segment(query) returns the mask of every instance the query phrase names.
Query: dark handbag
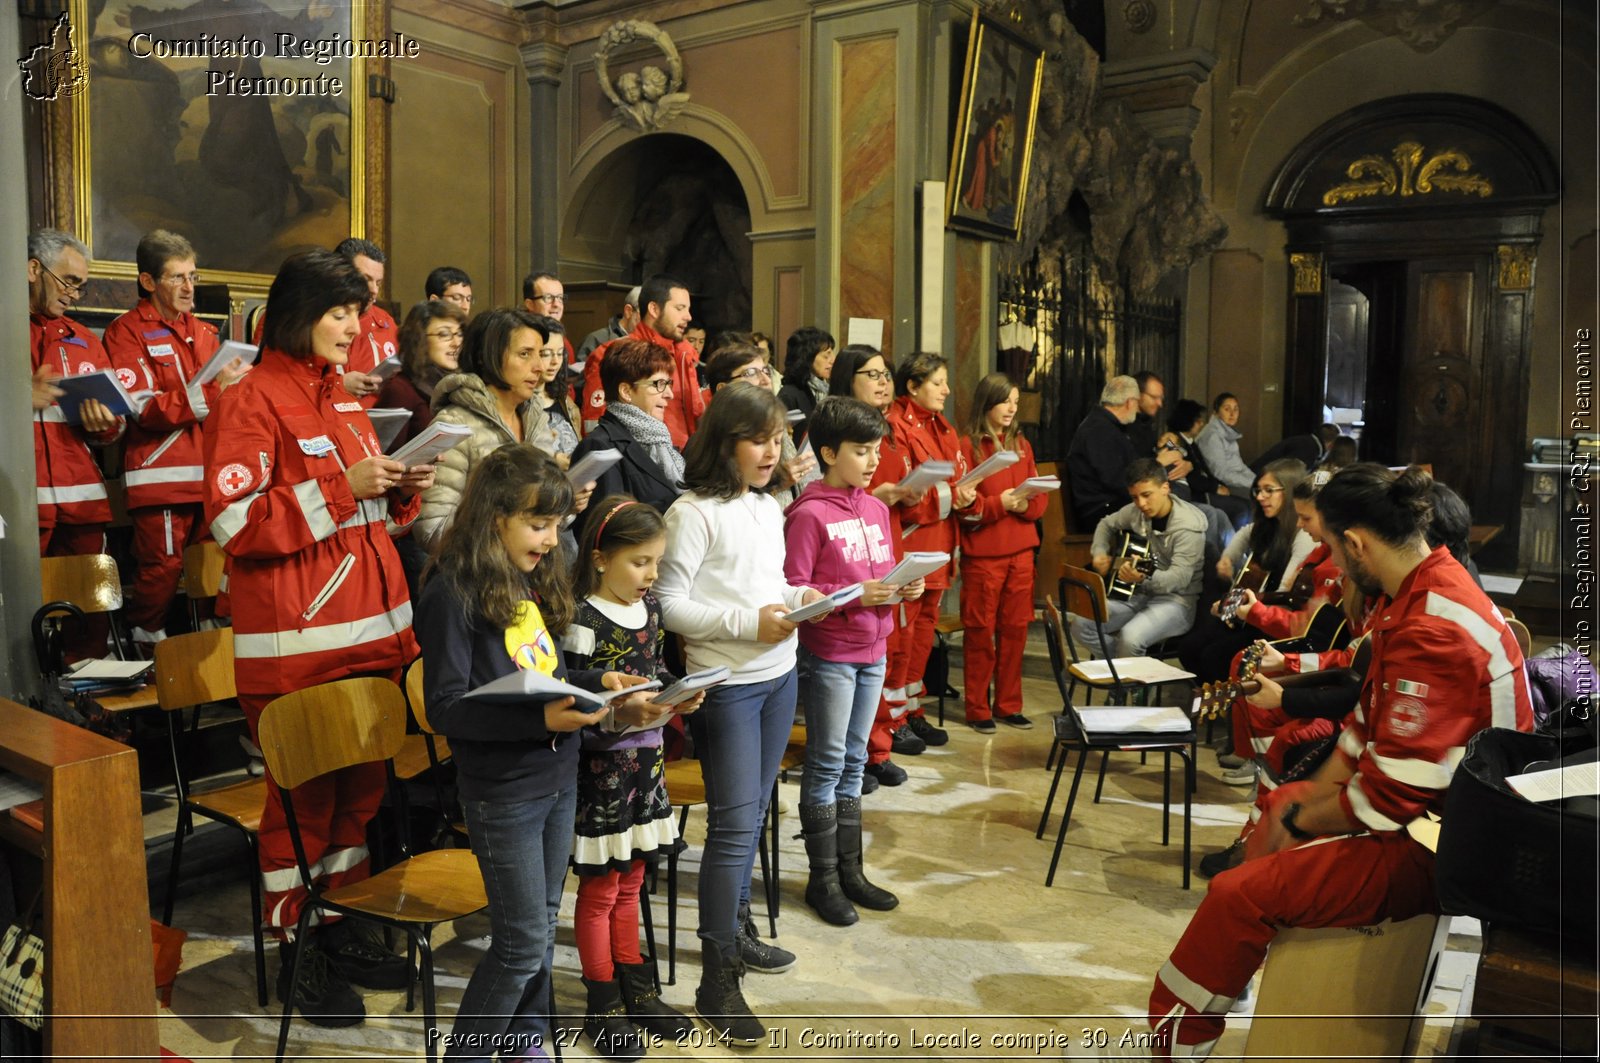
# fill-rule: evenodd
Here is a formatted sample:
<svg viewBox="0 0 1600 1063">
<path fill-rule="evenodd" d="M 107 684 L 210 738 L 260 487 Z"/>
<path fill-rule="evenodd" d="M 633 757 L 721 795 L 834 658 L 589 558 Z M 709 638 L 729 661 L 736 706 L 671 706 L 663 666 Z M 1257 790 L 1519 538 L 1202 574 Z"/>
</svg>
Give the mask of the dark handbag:
<svg viewBox="0 0 1600 1063">
<path fill-rule="evenodd" d="M 1593 877 L 1597 856 L 1597 817 L 1593 798 L 1537 803 L 1522 797 L 1505 782 L 1508 776 L 1556 766 L 1564 756 L 1582 752 L 1552 736 L 1490 727 L 1472 737 L 1447 793 L 1436 858 L 1436 886 L 1442 911 L 1592 941 L 1598 929 Z"/>
</svg>

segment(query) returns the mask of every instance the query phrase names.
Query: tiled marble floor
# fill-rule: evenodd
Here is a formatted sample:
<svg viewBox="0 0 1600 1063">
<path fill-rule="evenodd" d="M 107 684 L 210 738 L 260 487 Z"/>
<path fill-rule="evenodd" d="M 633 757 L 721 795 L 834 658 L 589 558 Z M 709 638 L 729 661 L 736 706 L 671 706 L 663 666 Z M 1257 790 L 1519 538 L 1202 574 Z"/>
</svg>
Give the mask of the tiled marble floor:
<svg viewBox="0 0 1600 1063">
<path fill-rule="evenodd" d="M 1132 754 L 1114 758 L 1100 806 L 1082 792 L 1055 887 L 1042 886 L 1051 841 L 1033 838 L 1049 777 L 1043 767 L 1051 739 L 1047 716 L 1060 706 L 1051 683 L 1026 679 L 1027 710 L 1040 724 L 1030 731 L 981 736 L 952 720 L 950 745 L 901 762 L 911 774 L 908 784 L 866 798 L 869 864 L 876 880 L 900 894 L 902 904 L 890 914 L 862 913 L 862 921 L 848 930 L 826 926 L 803 905 L 804 858 L 794 814 L 783 819 L 780 942 L 800 955 L 799 965 L 783 975 L 746 977 L 745 995 L 772 1028 L 787 1030 L 787 1045 L 759 1052 L 766 1059 L 1060 1059 L 1060 1047 L 996 1046 L 991 1038 L 1078 1036 L 1085 1027 L 1127 1028 L 1127 1017 L 1142 1015 L 1151 980 L 1202 896 L 1207 883 L 1196 876 L 1192 891 L 1180 890 L 1180 826 L 1175 815 L 1172 847 L 1160 846 L 1160 765 L 1139 766 Z M 249 934 L 240 916 L 247 904 L 243 883 L 181 904 L 177 922 L 191 933 L 171 1009 L 161 1012 L 163 1046 L 192 1059 L 272 1057 L 278 1010 L 255 1008 Z M 423 1051 L 423 1018 L 404 1012 L 402 993 L 368 995 L 369 1019 L 360 1027 L 337 1032 L 295 1022 L 290 1048 L 297 1057 L 417 1058 Z M 1202 749 L 1194 815 L 1195 856 L 1229 842 L 1245 814 L 1245 791 L 1221 784 L 1214 755 Z M 1447 1045 L 1460 991 L 1475 965 L 1476 927 L 1457 927 L 1432 1000 L 1422 1053 L 1433 1056 Z M 436 952 L 442 1019 L 448 1025 L 464 984 L 486 944 L 487 920 L 479 916 L 439 930 Z M 698 952 L 693 936 L 697 849 L 683 861 L 678 979 L 663 992 L 668 1002 L 687 1009 L 698 977 Z M 592 1058 L 589 1044 L 580 1038 L 583 992 L 568 922 L 556 952 L 558 1006 L 567 1022 L 566 1058 Z M 727 1058 L 738 1054 L 719 1046 L 651 1051 L 662 1058 Z M 1243 1047 L 1246 1016 L 1236 1016 L 1215 1057 L 1237 1056 Z M 665 974 L 665 889 L 655 906 Z M 690 817 L 690 843 L 697 846 L 704 816 Z M 899 1036 L 898 1047 L 870 1047 L 872 1039 Z M 840 1047 L 811 1047 L 821 1035 L 834 1035 Z M 793 781 L 782 788 L 791 807 L 799 800 Z M 570 919 L 573 891 L 568 889 L 563 911 Z"/>
</svg>

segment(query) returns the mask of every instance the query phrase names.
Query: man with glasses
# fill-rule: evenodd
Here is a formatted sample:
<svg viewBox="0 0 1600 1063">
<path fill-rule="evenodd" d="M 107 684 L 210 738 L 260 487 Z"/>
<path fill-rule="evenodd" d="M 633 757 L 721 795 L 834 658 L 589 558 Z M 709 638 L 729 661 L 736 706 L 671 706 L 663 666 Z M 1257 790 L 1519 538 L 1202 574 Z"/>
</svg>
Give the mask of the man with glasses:
<svg viewBox="0 0 1600 1063">
<path fill-rule="evenodd" d="M 672 379 L 673 395 L 663 417 L 674 445 L 681 450 L 694 430 L 706 405 L 699 386 L 697 352 L 683 337 L 691 319 L 689 290 L 682 282 L 665 275 L 658 275 L 648 279 L 641 287 L 640 300 L 641 321 L 627 337 L 665 348 L 672 353 L 674 362 Z M 585 429 L 592 429 L 607 408 L 608 396 L 602 382 L 601 370 L 608 344 L 596 349 L 585 362 L 582 404 Z"/>
<path fill-rule="evenodd" d="M 436 268 L 429 273 L 425 281 L 425 296 L 428 301 L 436 301 L 440 300 L 451 303 L 466 313 L 471 314 L 473 302 L 472 282 L 470 276 L 463 270 L 450 266 L 442 266 Z"/>
<path fill-rule="evenodd" d="M 602 345 L 629 335 L 639 322 L 638 306 L 641 288 L 636 284 L 626 295 L 619 313 L 611 318 L 606 325 L 589 333 L 578 346 L 575 358 L 580 362 L 586 360 L 593 351 Z"/>
<path fill-rule="evenodd" d="M 372 372 L 379 364 L 398 356 L 398 326 L 392 315 L 378 304 L 385 276 L 386 256 L 376 244 L 364 239 L 350 238 L 339 243 L 333 250 L 351 261 L 367 282 L 370 302 L 360 315 L 357 334 L 351 345 L 348 363 L 343 367 L 342 384 L 345 390 L 359 399 L 363 407 L 370 409 L 375 405 L 384 378 Z"/>
<path fill-rule="evenodd" d="M 54 386 L 55 379 L 111 369 L 101 342 L 91 331 L 66 316 L 87 283 L 88 247 L 68 233 L 42 228 L 30 234 L 28 244 L 28 278 L 32 364 L 32 392 L 40 545 L 42 557 L 100 553 L 104 548 L 104 530 L 112 516 L 102 474 L 90 447 L 102 447 L 116 440 L 123 431 L 123 421 L 98 401 L 88 399 L 79 408 L 81 423 L 69 422 L 56 400 L 63 392 Z M 96 654 L 86 640 L 82 648 L 96 657 L 104 653 L 103 632 Z"/>
<path fill-rule="evenodd" d="M 238 381 L 248 369 L 237 359 L 211 383 L 199 387 L 189 382 L 220 346 L 217 328 L 193 315 L 198 281 L 194 248 L 182 235 L 157 229 L 141 238 L 135 254 L 141 298 L 137 306 L 113 321 L 104 334 L 105 348 L 124 389 L 153 393 L 137 416 L 130 421 L 124 458 L 124 481 L 133 533 L 132 554 L 138 566 L 127 611 L 133 641 L 150 645 L 165 639 L 165 618 L 178 589 L 185 547 L 208 537 L 203 517 L 204 469 L 201 425 L 223 389 Z"/>
<path fill-rule="evenodd" d="M 1139 401 L 1134 420 L 1126 426 L 1125 431 L 1138 457 L 1154 457 L 1167 470 L 1175 492 L 1186 500 L 1190 500 L 1188 488 L 1184 481 L 1193 467 L 1177 449 L 1158 449 L 1158 429 L 1157 418 L 1164 405 L 1165 392 L 1163 380 L 1151 370 L 1141 370 L 1132 375 L 1139 386 Z"/>
<path fill-rule="evenodd" d="M 554 275 L 548 272 L 534 272 L 524 279 L 523 286 L 524 309 L 559 322 L 563 319 L 566 303 L 563 283 Z M 562 340 L 569 366 L 577 358 L 570 340 L 564 334 Z"/>
</svg>

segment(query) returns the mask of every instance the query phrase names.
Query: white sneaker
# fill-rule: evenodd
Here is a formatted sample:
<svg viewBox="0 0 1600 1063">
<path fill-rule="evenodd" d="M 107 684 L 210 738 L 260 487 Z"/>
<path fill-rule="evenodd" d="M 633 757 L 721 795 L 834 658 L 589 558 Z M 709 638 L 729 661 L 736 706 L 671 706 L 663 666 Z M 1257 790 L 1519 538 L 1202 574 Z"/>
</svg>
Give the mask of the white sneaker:
<svg viewBox="0 0 1600 1063">
<path fill-rule="evenodd" d="M 1228 1010 L 1232 1014 L 1243 1014 L 1253 1010 L 1253 982 L 1247 984 L 1235 999 Z"/>
<path fill-rule="evenodd" d="M 255 777 L 264 775 L 264 757 L 258 746 L 246 735 L 239 735 L 239 743 L 249 758 L 245 766 L 248 775 Z"/>
<path fill-rule="evenodd" d="M 1240 767 L 1224 772 L 1221 777 L 1223 782 L 1232 786 L 1255 786 L 1257 779 L 1257 769 L 1254 761 L 1249 761 Z"/>
<path fill-rule="evenodd" d="M 157 629 L 151 632 L 136 625 L 131 628 L 130 638 L 133 642 L 153 645 L 165 640 L 168 636 L 164 629 Z"/>
</svg>

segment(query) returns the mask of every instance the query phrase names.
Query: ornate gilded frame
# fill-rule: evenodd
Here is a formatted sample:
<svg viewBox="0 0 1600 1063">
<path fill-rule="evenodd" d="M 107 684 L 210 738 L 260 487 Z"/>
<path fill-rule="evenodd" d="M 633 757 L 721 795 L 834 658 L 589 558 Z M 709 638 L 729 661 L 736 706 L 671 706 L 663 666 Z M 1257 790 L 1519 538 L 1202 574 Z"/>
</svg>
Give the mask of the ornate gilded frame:
<svg viewBox="0 0 1600 1063">
<path fill-rule="evenodd" d="M 960 101 L 951 153 L 951 166 L 947 187 L 947 226 L 993 239 L 1014 240 L 1021 234 L 1044 63 L 1043 51 L 996 21 L 975 12 L 969 34 Z M 988 189 L 989 156 L 1010 140 L 1008 162 L 996 171 L 1009 187 L 997 196 Z M 995 97 L 993 91 L 1004 92 L 1015 54 L 1022 60 L 1016 64 L 1015 87 L 1028 89 L 1025 100 L 1020 91 L 1011 97 Z M 978 98 L 981 93 L 991 93 L 980 108 Z M 992 109 L 1008 98 L 1013 106 Z M 1001 122 L 1010 122 L 1009 134 L 1002 129 Z M 982 208 L 972 201 L 981 197 Z"/>
<path fill-rule="evenodd" d="M 387 186 L 388 124 L 387 101 L 372 89 L 387 84 L 388 60 L 365 60 L 355 56 L 326 67 L 307 64 L 307 74 L 335 71 L 343 63 L 348 73 L 344 94 L 349 101 L 348 171 L 349 234 L 383 243 L 387 236 Z M 92 72 L 82 90 L 49 103 L 43 115 L 43 171 L 50 225 L 72 231 L 97 251 L 93 230 L 95 185 L 92 160 L 92 138 L 102 132 L 93 127 L 91 103 L 95 89 Z M 199 267 L 207 283 L 227 283 L 234 314 L 242 313 L 246 299 L 264 297 L 273 277 L 272 273 L 229 267 L 229 262 L 210 263 L 202 259 Z M 337 31 L 354 40 L 386 37 L 389 33 L 389 3 L 337 0 L 332 5 L 341 16 Z M 91 284 L 84 304 L 100 302 L 107 293 L 123 291 L 138 273 L 130 257 L 95 255 L 91 262 Z M 90 55 L 88 0 L 68 0 L 74 46 L 82 56 Z M 94 311 L 94 305 L 81 305 L 79 311 Z"/>
</svg>

